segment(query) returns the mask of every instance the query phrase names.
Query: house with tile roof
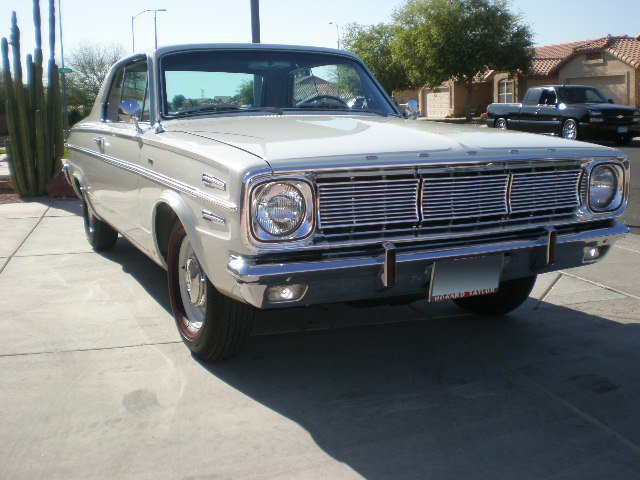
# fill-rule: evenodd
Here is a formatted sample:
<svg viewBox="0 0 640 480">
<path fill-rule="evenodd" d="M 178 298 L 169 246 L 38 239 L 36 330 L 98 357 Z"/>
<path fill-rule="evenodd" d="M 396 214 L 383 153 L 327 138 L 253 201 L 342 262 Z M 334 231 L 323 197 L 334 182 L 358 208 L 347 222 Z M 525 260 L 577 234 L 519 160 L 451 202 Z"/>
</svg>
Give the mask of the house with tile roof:
<svg viewBox="0 0 640 480">
<path fill-rule="evenodd" d="M 640 106 L 640 36 L 608 36 L 599 38 L 561 44 L 537 47 L 531 70 L 525 75 L 519 75 L 512 77 L 506 72 L 489 71 L 479 75 L 474 83 L 474 104 L 477 112 L 484 111 L 488 102 L 504 103 L 521 101 L 528 87 L 547 84 L 581 84 L 594 86 L 600 89 L 607 98 L 612 98 L 616 104 Z M 464 116 L 466 91 L 464 86 L 451 81 L 434 90 L 423 89 L 420 91 L 421 109 L 428 116 Z"/>
</svg>

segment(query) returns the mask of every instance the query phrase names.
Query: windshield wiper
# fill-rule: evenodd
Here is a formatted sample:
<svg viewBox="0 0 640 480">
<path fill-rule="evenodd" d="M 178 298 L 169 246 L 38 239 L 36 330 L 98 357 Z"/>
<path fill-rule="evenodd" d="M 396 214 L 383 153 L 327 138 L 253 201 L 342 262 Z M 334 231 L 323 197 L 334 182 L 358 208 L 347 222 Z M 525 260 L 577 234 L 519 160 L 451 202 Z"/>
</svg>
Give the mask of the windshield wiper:
<svg viewBox="0 0 640 480">
<path fill-rule="evenodd" d="M 275 107 L 244 107 L 229 105 L 202 105 L 200 106 L 194 107 L 174 113 L 173 116 L 185 116 L 191 114 L 196 114 L 210 112 L 270 112 L 278 115 L 282 115 L 282 109 Z"/>
</svg>

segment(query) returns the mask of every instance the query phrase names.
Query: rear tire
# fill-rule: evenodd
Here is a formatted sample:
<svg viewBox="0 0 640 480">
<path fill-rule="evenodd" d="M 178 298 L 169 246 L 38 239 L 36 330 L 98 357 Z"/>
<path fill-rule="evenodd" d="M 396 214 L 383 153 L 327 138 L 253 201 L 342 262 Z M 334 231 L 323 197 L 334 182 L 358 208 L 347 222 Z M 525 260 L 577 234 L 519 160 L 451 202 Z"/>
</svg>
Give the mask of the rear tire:
<svg viewBox="0 0 640 480">
<path fill-rule="evenodd" d="M 506 119 L 505 119 L 501 117 L 497 119 L 496 120 L 494 125 L 496 129 L 506 130 L 507 128 L 507 124 Z"/>
<path fill-rule="evenodd" d="M 503 315 L 512 311 L 524 303 L 527 299 L 535 284 L 538 275 L 505 281 L 499 283 L 499 290 L 494 294 L 458 299 L 453 300 L 460 307 L 469 311 L 480 315 L 495 316 Z"/>
<path fill-rule="evenodd" d="M 172 230 L 169 241 L 167 262 L 168 268 L 168 283 L 171 306 L 176 325 L 183 341 L 195 356 L 205 361 L 220 361 L 237 355 L 245 344 L 252 330 L 255 310 L 252 306 L 233 300 L 217 291 L 208 279 L 197 258 L 182 224 L 176 221 Z"/>
<path fill-rule="evenodd" d="M 84 226 L 86 237 L 93 250 L 98 252 L 111 250 L 116 244 L 118 237 L 118 232 L 105 222 L 96 217 L 87 201 L 84 197 L 82 201 Z"/>
<path fill-rule="evenodd" d="M 577 122 L 573 119 L 567 119 L 564 123 L 562 127 L 562 137 L 566 139 L 573 140 L 578 140 L 579 136 L 578 131 L 578 127 Z"/>
</svg>

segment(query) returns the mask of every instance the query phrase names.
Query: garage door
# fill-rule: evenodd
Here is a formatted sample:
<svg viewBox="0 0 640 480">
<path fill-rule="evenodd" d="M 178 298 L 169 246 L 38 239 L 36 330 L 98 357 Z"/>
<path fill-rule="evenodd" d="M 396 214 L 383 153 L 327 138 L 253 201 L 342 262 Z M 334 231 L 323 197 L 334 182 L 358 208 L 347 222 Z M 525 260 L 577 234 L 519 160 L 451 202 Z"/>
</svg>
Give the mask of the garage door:
<svg viewBox="0 0 640 480">
<path fill-rule="evenodd" d="M 613 99 L 616 104 L 629 105 L 627 88 L 625 75 L 617 75 L 615 76 L 603 76 L 593 77 L 571 78 L 567 78 L 567 84 L 589 85 L 597 88 L 606 96 L 604 97 Z"/>
<path fill-rule="evenodd" d="M 449 115 L 450 107 L 450 93 L 448 88 L 443 88 L 433 92 L 427 93 L 427 104 L 426 113 L 428 117 L 445 117 Z"/>
</svg>

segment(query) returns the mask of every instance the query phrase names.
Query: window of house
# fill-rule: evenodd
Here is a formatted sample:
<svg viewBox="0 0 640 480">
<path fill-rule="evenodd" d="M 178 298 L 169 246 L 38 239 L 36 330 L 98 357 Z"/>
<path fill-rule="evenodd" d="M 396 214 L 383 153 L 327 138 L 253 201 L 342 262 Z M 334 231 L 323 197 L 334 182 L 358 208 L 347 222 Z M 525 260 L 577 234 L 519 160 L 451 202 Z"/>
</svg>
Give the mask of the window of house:
<svg viewBox="0 0 640 480">
<path fill-rule="evenodd" d="M 589 52 L 587 53 L 586 54 L 586 61 L 598 61 L 603 60 L 603 56 L 602 52 Z"/>
<path fill-rule="evenodd" d="M 503 79 L 498 82 L 498 103 L 514 103 L 514 80 L 510 79 Z"/>
</svg>

